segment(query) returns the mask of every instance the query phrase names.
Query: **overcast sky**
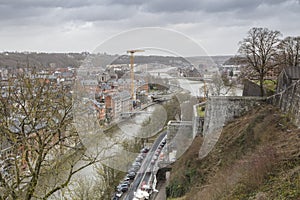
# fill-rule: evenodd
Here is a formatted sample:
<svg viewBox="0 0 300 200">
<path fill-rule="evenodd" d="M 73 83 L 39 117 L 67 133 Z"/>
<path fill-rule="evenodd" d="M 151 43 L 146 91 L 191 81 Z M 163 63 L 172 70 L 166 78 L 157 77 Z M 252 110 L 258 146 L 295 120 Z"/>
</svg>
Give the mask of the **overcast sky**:
<svg viewBox="0 0 300 200">
<path fill-rule="evenodd" d="M 238 43 L 246 34 L 251 27 L 266 27 L 273 30 L 280 30 L 284 36 L 300 36 L 300 0 L 143 0 L 19 0 L 0 0 L 0 51 L 32 51 L 55 52 L 71 52 L 94 51 L 98 45 L 115 35 L 128 30 L 145 27 L 159 27 L 180 32 L 195 41 L 204 48 L 209 55 L 231 55 L 237 53 Z M 196 53 L 190 52 L 190 56 Z"/>
</svg>

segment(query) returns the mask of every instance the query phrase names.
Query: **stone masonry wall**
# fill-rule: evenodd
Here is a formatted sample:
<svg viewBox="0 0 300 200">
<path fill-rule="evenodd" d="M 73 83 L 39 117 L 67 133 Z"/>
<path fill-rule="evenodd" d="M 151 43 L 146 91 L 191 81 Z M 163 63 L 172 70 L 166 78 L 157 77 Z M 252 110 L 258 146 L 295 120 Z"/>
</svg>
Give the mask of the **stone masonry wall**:
<svg viewBox="0 0 300 200">
<path fill-rule="evenodd" d="M 241 116 L 256 106 L 260 106 L 262 102 L 266 102 L 278 107 L 284 112 L 288 114 L 293 118 L 294 124 L 300 127 L 300 80 L 295 83 L 282 92 L 267 98 L 255 97 L 210 97 L 206 105 L 205 117 L 203 131 L 204 141 L 200 149 L 199 158 L 205 157 L 212 149 L 218 140 L 220 136 L 223 126 L 228 122 L 236 118 Z"/>
<path fill-rule="evenodd" d="M 268 102 L 278 107 L 284 112 L 290 114 L 290 115 L 293 119 L 293 121 L 296 126 L 300 127 L 300 81 L 297 81 L 285 90 L 268 98 Z"/>
<path fill-rule="evenodd" d="M 203 135 L 208 134 L 213 131 L 219 129 L 223 127 L 225 123 L 234 119 L 241 116 L 256 106 L 262 105 L 261 104 L 261 103 L 266 101 L 266 98 L 256 97 L 210 97 L 208 102 L 206 106 L 204 126 Z"/>
<path fill-rule="evenodd" d="M 204 140 L 199 153 L 199 158 L 205 157 L 212 149 L 217 142 L 221 134 L 223 126 L 228 122 L 236 118 L 241 116 L 253 108 L 260 105 L 264 102 L 266 102 L 266 98 L 256 97 L 221 97 L 210 97 L 206 105 L 205 113 L 205 117 L 203 131 Z"/>
</svg>

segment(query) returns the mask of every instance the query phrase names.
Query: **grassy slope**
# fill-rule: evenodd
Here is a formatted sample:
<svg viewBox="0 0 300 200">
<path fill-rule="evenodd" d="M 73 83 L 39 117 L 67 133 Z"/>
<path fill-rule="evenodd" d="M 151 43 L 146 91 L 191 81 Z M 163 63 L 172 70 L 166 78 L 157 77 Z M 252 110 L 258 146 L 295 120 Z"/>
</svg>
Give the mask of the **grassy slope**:
<svg viewBox="0 0 300 200">
<path fill-rule="evenodd" d="M 246 115 L 226 125 L 216 146 L 208 156 L 201 160 L 196 160 L 202 141 L 201 137 L 196 138 L 194 142 L 187 152 L 174 164 L 169 184 L 167 188 L 167 195 L 174 197 L 184 197 L 179 200 L 187 200 L 224 199 L 228 200 L 241 199 L 300 199 L 300 130 L 293 126 L 289 121 L 288 117 L 271 106 L 267 105 L 252 111 Z"/>
</svg>

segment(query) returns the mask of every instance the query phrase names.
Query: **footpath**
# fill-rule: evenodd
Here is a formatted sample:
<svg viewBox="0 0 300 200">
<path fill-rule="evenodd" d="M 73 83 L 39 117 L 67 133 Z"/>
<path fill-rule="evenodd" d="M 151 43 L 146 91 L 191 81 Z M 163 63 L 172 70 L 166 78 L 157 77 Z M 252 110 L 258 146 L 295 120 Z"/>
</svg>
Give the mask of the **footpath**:
<svg viewBox="0 0 300 200">
<path fill-rule="evenodd" d="M 170 175 L 168 171 L 166 174 L 166 181 L 162 182 L 157 184 L 157 189 L 160 191 L 155 195 L 153 196 L 153 200 L 166 200 L 166 187 L 169 181 L 169 177 Z"/>
</svg>

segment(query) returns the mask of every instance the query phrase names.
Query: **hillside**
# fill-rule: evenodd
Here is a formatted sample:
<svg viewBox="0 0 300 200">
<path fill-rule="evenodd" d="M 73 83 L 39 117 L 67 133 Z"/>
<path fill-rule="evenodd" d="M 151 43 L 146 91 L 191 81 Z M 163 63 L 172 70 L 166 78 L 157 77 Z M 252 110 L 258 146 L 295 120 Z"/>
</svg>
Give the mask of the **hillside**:
<svg viewBox="0 0 300 200">
<path fill-rule="evenodd" d="M 97 54 L 90 54 L 86 52 L 80 53 L 47 53 L 25 52 L 2 52 L 0 55 L 0 67 L 23 67 L 32 66 L 40 68 L 53 66 L 56 67 L 66 67 L 70 66 L 75 67 L 79 67 L 83 61 L 88 55 L 96 66 L 105 66 L 109 64 L 129 64 L 130 62 L 129 55 L 119 55 Z M 190 64 L 199 65 L 208 67 L 218 65 L 216 64 L 221 64 L 231 56 L 215 56 L 207 57 L 209 56 L 189 57 L 187 61 L 184 57 L 162 56 L 144 56 L 136 55 L 135 58 L 135 63 L 138 64 L 153 63 L 157 63 L 174 66 L 185 67 L 190 66 Z M 192 63 L 187 62 L 191 61 Z"/>
<path fill-rule="evenodd" d="M 201 137 L 196 138 L 194 142 L 187 152 L 174 164 L 166 191 L 169 198 L 181 197 L 180 200 L 229 200 L 254 199 L 261 200 L 278 199 L 282 200 L 287 199 L 300 199 L 300 129 L 292 125 L 287 115 L 283 114 L 278 110 L 269 105 L 265 105 L 252 111 L 246 115 L 233 121 L 225 126 L 221 136 L 217 144 L 210 154 L 202 160 L 198 160 L 197 158 L 202 139 Z"/>
<path fill-rule="evenodd" d="M 195 66 L 208 66 L 208 67 L 221 65 L 229 59 L 230 59 L 234 56 L 229 55 L 227 56 L 202 56 L 188 57 L 187 59 L 192 62 Z"/>
<path fill-rule="evenodd" d="M 9 68 L 18 67 L 24 67 L 31 66 L 39 68 L 50 67 L 51 65 L 55 67 L 69 67 L 67 66 L 77 67 L 81 64 L 82 60 L 84 60 L 86 56 L 84 53 L 37 53 L 33 52 L 29 53 L 15 52 L 3 52 L 5 53 L 0 53 L 0 67 L 5 67 Z"/>
</svg>

